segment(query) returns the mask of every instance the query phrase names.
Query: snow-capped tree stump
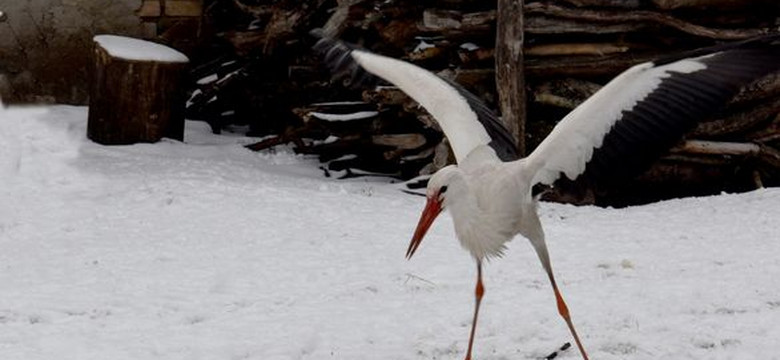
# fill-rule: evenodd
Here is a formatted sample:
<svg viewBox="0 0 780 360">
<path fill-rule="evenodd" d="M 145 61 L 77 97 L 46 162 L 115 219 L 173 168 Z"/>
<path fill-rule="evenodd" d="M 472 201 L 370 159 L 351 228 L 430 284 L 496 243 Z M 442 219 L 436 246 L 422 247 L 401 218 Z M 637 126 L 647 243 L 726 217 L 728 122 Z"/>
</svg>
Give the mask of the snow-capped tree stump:
<svg viewBox="0 0 780 360">
<path fill-rule="evenodd" d="M 131 38 L 109 35 L 95 36 L 93 80 L 91 85 L 87 136 L 97 143 L 109 145 L 130 144 L 140 142 L 155 142 L 164 137 L 183 140 L 185 99 L 182 84 L 189 61 L 186 56 L 175 50 L 159 44 Z"/>
</svg>

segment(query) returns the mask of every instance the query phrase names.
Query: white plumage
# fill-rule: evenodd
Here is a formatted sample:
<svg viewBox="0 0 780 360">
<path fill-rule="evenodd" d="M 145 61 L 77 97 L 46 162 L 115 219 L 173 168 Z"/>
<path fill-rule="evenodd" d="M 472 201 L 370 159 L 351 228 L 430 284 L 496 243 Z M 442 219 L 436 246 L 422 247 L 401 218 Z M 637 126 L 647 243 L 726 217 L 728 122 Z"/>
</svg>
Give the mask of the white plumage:
<svg viewBox="0 0 780 360">
<path fill-rule="evenodd" d="M 491 140 L 485 129 L 477 121 L 477 115 L 471 108 L 463 97 L 445 81 L 434 74 L 409 63 L 359 50 L 355 50 L 351 54 L 355 61 L 368 71 L 374 74 L 382 73 L 381 77 L 400 88 L 411 97 L 415 99 L 436 119 L 447 118 L 449 121 L 439 123 L 446 134 L 451 134 L 450 142 L 457 161 L 461 163 L 473 149 L 480 145 L 487 145 Z"/>
<path fill-rule="evenodd" d="M 659 86 L 662 80 L 671 76 L 671 72 L 686 73 L 706 69 L 706 65 L 695 59 L 688 59 L 657 67 L 650 63 L 639 64 L 623 72 L 562 119 L 552 131 L 527 158 L 528 163 L 526 172 L 533 174 L 531 183 L 552 184 L 562 172 L 570 179 L 574 179 L 584 172 L 586 165 L 596 148 L 600 148 L 605 136 L 621 117 L 623 111 L 630 111 L 636 104 Z"/>
<path fill-rule="evenodd" d="M 431 177 L 426 192 L 427 201 L 407 252 L 407 258 L 414 254 L 431 224 L 444 209 L 450 212 L 460 244 L 471 253 L 477 264 L 476 304 L 466 358 L 470 359 L 479 309 L 484 290 L 481 274 L 483 259 L 501 255 L 507 241 L 520 234 L 531 242 L 551 282 L 560 315 L 564 318 L 584 360 L 588 357 L 571 320 L 570 314 L 556 283 L 536 208 L 533 187 L 538 184 L 552 185 L 560 179 L 584 179 L 590 182 L 617 181 L 641 168 L 675 142 L 701 118 L 713 112 L 736 93 L 742 85 L 777 70 L 780 64 L 779 35 L 772 35 L 739 43 L 695 51 L 690 54 L 637 65 L 623 72 L 559 122 L 550 134 L 527 158 L 504 162 L 496 154 L 514 154 L 514 149 L 507 149 L 507 132 L 475 97 L 456 85 L 412 64 L 353 48 L 341 42 L 325 38 L 316 45 L 325 55 L 335 73 L 351 72 L 352 78 L 365 78 L 364 70 L 395 85 L 421 104 L 437 120 L 451 144 L 458 164 L 445 167 Z"/>
</svg>

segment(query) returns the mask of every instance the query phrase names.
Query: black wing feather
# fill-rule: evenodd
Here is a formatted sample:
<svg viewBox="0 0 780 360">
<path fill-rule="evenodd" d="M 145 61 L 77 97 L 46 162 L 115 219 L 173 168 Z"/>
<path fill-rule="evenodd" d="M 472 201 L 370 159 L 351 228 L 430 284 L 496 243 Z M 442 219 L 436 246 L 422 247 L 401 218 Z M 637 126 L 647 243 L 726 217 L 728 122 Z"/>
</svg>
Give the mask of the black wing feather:
<svg viewBox="0 0 780 360">
<path fill-rule="evenodd" d="M 670 77 L 664 79 L 656 89 L 630 109 L 622 112 L 622 116 L 605 136 L 602 146 L 596 149 L 584 172 L 580 177 L 597 188 L 601 185 L 611 186 L 646 169 L 649 165 L 677 142 L 700 121 L 720 111 L 725 105 L 743 86 L 764 76 L 780 70 L 780 48 L 777 35 L 734 45 L 710 48 L 718 52 L 700 61 L 706 65 L 705 69 L 688 73 L 671 73 Z M 711 53 L 700 50 L 693 53 L 700 56 Z M 659 65 L 670 63 L 668 59 L 654 64 Z M 674 60 L 682 59 L 676 56 Z"/>
<path fill-rule="evenodd" d="M 314 51 L 322 55 L 325 64 L 331 73 L 334 79 L 345 79 L 345 84 L 349 86 L 373 86 L 384 81 L 366 71 L 350 56 L 350 52 L 358 48 L 357 46 L 327 37 L 322 37 L 313 47 Z M 455 82 L 442 78 L 451 86 L 457 90 L 465 99 L 492 140 L 488 145 L 493 148 L 499 158 L 504 161 L 511 161 L 519 158 L 516 145 L 514 139 L 507 129 L 498 119 L 494 112 L 478 97 Z M 319 37 L 319 33 L 313 32 L 312 34 Z"/>
</svg>

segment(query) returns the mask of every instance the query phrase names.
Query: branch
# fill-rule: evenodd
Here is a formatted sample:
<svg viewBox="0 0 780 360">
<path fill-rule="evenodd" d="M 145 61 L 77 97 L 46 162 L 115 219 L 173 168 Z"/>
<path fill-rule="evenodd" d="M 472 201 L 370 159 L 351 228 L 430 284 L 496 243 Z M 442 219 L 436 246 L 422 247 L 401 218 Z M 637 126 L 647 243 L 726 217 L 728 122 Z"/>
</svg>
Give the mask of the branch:
<svg viewBox="0 0 780 360">
<path fill-rule="evenodd" d="M 233 4 L 240 10 L 245 13 L 249 14 L 256 18 L 260 18 L 269 14 L 273 13 L 273 8 L 270 6 L 261 6 L 263 5 L 255 6 L 247 5 L 243 3 L 239 0 L 233 0 Z"/>
<path fill-rule="evenodd" d="M 670 150 L 673 153 L 681 153 L 711 155 L 723 155 L 744 156 L 757 155 L 760 151 L 760 146 L 756 144 L 750 143 L 723 142 L 696 140 L 687 140 L 682 144 Z"/>
</svg>

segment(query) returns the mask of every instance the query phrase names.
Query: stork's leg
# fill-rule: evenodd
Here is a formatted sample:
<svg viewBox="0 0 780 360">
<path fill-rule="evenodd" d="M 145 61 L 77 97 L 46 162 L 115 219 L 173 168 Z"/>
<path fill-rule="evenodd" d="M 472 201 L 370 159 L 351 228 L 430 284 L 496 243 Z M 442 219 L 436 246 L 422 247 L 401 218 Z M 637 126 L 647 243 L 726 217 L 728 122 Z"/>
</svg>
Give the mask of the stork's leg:
<svg viewBox="0 0 780 360">
<path fill-rule="evenodd" d="M 566 323 L 584 360 L 588 360 L 587 354 L 582 344 L 574 326 L 571 319 L 568 308 L 558 288 L 551 270 L 548 274 L 553 289 L 555 294 L 558 309 L 559 313 Z"/>
<path fill-rule="evenodd" d="M 566 323 L 584 360 L 588 360 L 587 354 L 573 325 L 568 308 L 559 290 L 554 277 L 550 260 L 543 234 L 541 230 L 541 225 L 535 212 L 531 212 L 534 216 L 529 218 L 529 225 L 537 230 L 525 234 L 531 242 L 548 276 L 555 294 L 558 309 L 559 313 Z"/>
<path fill-rule="evenodd" d="M 471 360 L 471 356 L 476 326 L 477 324 L 479 308 L 480 308 L 481 300 L 483 296 L 485 291 L 482 280 L 481 261 L 477 259 L 477 281 L 475 291 L 475 308 L 474 313 L 468 346 L 466 355 L 465 360 Z"/>
</svg>

